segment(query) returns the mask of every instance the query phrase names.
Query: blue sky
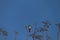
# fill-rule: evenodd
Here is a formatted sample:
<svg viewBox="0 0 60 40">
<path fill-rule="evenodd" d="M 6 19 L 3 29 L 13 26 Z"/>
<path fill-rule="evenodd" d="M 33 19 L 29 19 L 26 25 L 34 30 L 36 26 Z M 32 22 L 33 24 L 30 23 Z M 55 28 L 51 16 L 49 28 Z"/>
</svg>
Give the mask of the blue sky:
<svg viewBox="0 0 60 40">
<path fill-rule="evenodd" d="M 13 40 L 14 38 L 14 30 L 18 30 L 17 31 L 19 30 L 20 34 L 18 36 L 17 40 L 25 40 L 26 34 L 26 30 L 24 26 L 28 24 L 31 24 L 33 26 L 34 23 L 38 21 L 40 23 L 37 25 L 42 26 L 41 21 L 46 20 L 47 20 L 51 21 L 51 25 L 52 24 L 50 28 L 49 29 L 49 34 L 52 38 L 52 40 L 56 40 L 57 33 L 57 29 L 55 25 L 56 23 L 60 22 L 60 0 L 0 0 L 0 28 L 2 28 L 7 31 L 9 32 L 8 39 L 9 40 Z M 31 40 L 30 37 L 29 39 Z M 3 40 L 3 37 L 2 38 Z"/>
</svg>

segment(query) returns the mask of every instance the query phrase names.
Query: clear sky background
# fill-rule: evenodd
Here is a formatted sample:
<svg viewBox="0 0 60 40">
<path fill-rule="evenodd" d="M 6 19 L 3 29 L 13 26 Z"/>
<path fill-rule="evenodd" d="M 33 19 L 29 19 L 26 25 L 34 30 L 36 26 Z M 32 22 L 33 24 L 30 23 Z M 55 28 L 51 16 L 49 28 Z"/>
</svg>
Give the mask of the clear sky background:
<svg viewBox="0 0 60 40">
<path fill-rule="evenodd" d="M 24 26 L 28 24 L 31 24 L 34 28 L 33 24 L 38 21 L 40 23 L 37 25 L 41 26 L 41 22 L 44 20 L 46 20 L 46 19 L 50 21 L 52 25 L 51 26 L 49 29 L 49 34 L 52 38 L 52 40 L 56 40 L 57 36 L 56 38 L 57 34 L 57 27 L 54 25 L 59 22 L 60 22 L 60 0 L 0 0 L 0 28 L 2 28 L 7 31 L 9 32 L 8 35 L 8 40 L 14 40 L 14 30 L 16 30 L 20 32 L 20 34 L 18 34 L 17 39 L 18 40 L 25 40 L 26 36 L 26 30 Z M 30 40 L 32 39 L 30 38 L 29 38 Z M 3 40 L 3 37 L 2 38 Z"/>
</svg>

